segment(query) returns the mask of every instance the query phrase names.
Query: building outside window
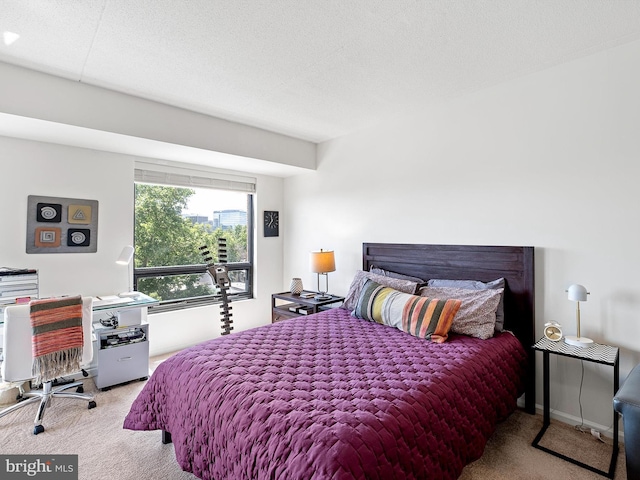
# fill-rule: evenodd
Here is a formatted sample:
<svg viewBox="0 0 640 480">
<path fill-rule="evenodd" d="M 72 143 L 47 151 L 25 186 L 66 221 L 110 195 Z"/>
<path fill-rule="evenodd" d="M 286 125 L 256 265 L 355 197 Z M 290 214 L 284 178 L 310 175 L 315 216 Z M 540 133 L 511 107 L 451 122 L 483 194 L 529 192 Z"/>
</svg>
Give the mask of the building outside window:
<svg viewBox="0 0 640 480">
<path fill-rule="evenodd" d="M 230 298 L 252 298 L 253 258 L 253 194 L 239 191 L 135 182 L 134 279 L 135 289 L 159 300 L 161 305 L 153 310 L 167 310 L 220 302 L 220 291 L 207 272 L 207 264 L 218 264 L 221 259 L 218 253 L 218 241 L 222 238 L 226 240 L 227 250 L 227 266 L 231 283 L 228 293 Z M 206 261 L 203 251 L 209 251 L 210 260 Z"/>
</svg>

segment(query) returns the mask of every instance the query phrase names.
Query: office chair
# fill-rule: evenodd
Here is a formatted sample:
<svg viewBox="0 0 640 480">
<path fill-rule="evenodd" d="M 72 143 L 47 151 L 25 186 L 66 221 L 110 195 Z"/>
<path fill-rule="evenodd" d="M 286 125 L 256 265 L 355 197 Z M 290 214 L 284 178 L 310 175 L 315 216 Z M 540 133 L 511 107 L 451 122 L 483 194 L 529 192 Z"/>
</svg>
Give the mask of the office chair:
<svg viewBox="0 0 640 480">
<path fill-rule="evenodd" d="M 45 411 L 55 397 L 61 397 L 87 401 L 89 410 L 96 406 L 93 395 L 83 393 L 83 382 L 72 382 L 54 388 L 54 378 L 77 373 L 79 368 L 71 369 L 65 361 L 69 354 L 56 357 L 53 351 L 53 360 L 39 363 L 34 361 L 32 346 L 42 352 L 42 342 L 38 345 L 31 322 L 31 306 L 38 303 L 29 304 L 6 307 L 4 317 L 4 333 L 3 346 L 4 360 L 1 367 L 4 381 L 21 384 L 28 381 L 42 382 L 42 390 L 25 392 L 21 385 L 17 404 L 0 411 L 1 417 L 35 402 L 40 402 L 34 422 L 34 435 L 44 432 L 42 422 Z M 82 354 L 80 359 L 77 349 L 75 359 L 81 366 L 90 364 L 93 355 L 92 332 L 92 298 L 88 297 L 81 300 L 81 308 L 78 304 L 75 309 L 82 308 L 82 341 L 76 326 L 75 342 L 82 345 Z M 45 323 L 50 320 L 57 322 L 65 319 L 55 317 L 55 313 L 44 313 L 48 316 Z M 42 370 L 32 373 L 32 365 L 40 365 Z M 76 393 L 68 392 L 70 388 L 77 388 Z M 63 297 L 55 300 L 73 299 L 74 297 Z M 81 299 L 75 296 L 77 304 Z M 47 330 L 53 327 L 43 327 Z"/>
</svg>

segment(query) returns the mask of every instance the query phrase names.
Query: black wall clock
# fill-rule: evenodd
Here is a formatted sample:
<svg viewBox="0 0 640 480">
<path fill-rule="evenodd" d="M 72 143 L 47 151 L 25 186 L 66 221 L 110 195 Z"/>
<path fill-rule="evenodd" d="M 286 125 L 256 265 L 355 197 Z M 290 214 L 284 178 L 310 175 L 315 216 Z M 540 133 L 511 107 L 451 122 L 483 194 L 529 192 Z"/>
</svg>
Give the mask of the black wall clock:
<svg viewBox="0 0 640 480">
<path fill-rule="evenodd" d="M 264 211 L 264 237 L 275 237 L 279 236 L 279 211 Z"/>
</svg>

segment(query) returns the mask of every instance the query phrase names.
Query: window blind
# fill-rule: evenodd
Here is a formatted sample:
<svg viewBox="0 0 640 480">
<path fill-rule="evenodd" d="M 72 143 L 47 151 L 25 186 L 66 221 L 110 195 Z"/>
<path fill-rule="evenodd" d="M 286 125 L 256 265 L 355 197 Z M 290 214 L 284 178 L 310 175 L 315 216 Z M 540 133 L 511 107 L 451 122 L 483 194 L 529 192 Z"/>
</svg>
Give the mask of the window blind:
<svg viewBox="0 0 640 480">
<path fill-rule="evenodd" d="M 256 178 L 229 175 L 212 172 L 183 170 L 185 171 L 174 171 L 180 169 L 153 165 L 149 167 L 136 164 L 134 175 L 135 182 L 178 186 L 207 188 L 245 192 L 246 193 L 256 193 Z"/>
</svg>

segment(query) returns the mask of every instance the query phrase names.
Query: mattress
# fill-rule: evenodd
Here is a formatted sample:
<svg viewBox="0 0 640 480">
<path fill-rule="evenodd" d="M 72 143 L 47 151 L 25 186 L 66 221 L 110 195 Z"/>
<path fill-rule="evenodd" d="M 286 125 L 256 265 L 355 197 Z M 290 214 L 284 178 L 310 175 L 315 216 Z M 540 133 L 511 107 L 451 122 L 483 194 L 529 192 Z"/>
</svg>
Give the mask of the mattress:
<svg viewBox="0 0 640 480">
<path fill-rule="evenodd" d="M 351 317 L 349 311 L 339 308 L 213 339 L 185 350 L 161 363 L 138 396 L 124 422 L 124 428 L 135 430 L 163 430 L 171 433 L 177 460 L 183 469 L 203 479 L 250 479 L 457 478 L 466 464 L 479 458 L 497 423 L 511 414 L 522 391 L 527 353 L 516 338 L 506 331 L 487 341 L 454 334 L 442 345 L 419 339 L 394 328 Z"/>
</svg>

